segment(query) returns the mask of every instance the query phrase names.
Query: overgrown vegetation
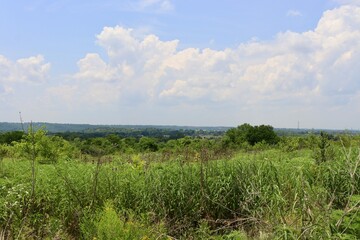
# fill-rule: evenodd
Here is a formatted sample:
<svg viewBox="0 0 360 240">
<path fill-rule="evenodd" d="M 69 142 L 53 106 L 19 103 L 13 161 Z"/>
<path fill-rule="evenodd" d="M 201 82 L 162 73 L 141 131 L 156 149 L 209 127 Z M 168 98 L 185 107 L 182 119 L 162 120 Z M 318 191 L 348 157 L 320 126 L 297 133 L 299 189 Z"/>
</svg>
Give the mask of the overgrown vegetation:
<svg viewBox="0 0 360 240">
<path fill-rule="evenodd" d="M 42 129 L 34 131 L 30 128 L 27 134 L 7 133 L 16 136 L 12 142 L 3 141 L 0 147 L 0 238 L 11 239 L 224 239 L 360 239 L 360 167 L 359 136 L 311 135 L 278 137 L 271 126 L 252 126 L 245 124 L 227 131 L 224 136 L 216 138 L 186 137 L 164 141 L 150 136 L 138 138 L 123 138 L 116 134 L 86 139 L 76 138 L 68 140 L 58 136 L 50 136 Z"/>
</svg>

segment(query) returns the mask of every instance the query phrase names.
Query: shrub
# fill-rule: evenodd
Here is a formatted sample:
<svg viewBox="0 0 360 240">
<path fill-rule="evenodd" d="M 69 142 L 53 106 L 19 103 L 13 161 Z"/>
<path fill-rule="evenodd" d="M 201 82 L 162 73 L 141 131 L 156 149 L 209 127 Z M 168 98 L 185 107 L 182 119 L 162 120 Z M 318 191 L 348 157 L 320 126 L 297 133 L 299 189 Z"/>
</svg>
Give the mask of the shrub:
<svg viewBox="0 0 360 240">
<path fill-rule="evenodd" d="M 349 209 L 345 210 L 334 210 L 331 215 L 331 227 L 333 234 L 338 236 L 342 239 L 360 239 L 360 195 L 354 195 L 350 200 L 351 204 Z"/>
<path fill-rule="evenodd" d="M 335 150 L 330 141 L 331 137 L 331 136 L 324 132 L 321 132 L 320 136 L 317 142 L 317 148 L 315 149 L 314 156 L 315 160 L 317 164 L 320 164 L 327 161 L 334 160 L 335 158 Z"/>
<path fill-rule="evenodd" d="M 226 133 L 223 139 L 223 146 L 230 147 L 234 145 L 240 146 L 245 143 L 247 143 L 251 145 L 255 145 L 256 143 L 263 142 L 270 145 L 275 144 L 279 141 L 279 138 L 274 131 L 273 127 L 269 125 L 252 126 L 246 123 L 241 125 L 236 128 L 229 129 Z"/>
<path fill-rule="evenodd" d="M 119 214 L 115 209 L 112 201 L 106 201 L 102 211 L 98 213 L 94 220 L 90 220 L 90 216 L 84 219 L 82 223 L 82 227 L 83 233 L 85 238 L 94 238 L 102 240 L 114 240 L 157 239 L 166 239 L 166 235 L 164 229 L 161 224 L 151 226 L 145 223 L 144 219 L 139 219 L 135 218 L 134 214 L 130 212 L 124 212 L 123 214 Z"/>
</svg>

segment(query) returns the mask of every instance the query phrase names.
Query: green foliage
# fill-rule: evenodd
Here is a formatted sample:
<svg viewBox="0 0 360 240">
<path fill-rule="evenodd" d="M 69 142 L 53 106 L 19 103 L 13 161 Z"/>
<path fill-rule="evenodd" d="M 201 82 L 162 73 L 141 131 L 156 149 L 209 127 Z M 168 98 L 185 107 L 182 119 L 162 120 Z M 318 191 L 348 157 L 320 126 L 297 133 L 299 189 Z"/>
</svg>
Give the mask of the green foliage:
<svg viewBox="0 0 360 240">
<path fill-rule="evenodd" d="M 0 145 L 0 161 L 5 157 L 7 157 L 11 155 L 12 151 L 12 150 L 11 146 L 6 145 L 4 144 L 5 145 Z"/>
<path fill-rule="evenodd" d="M 259 126 L 253 126 L 255 127 L 249 129 L 249 131 L 247 134 L 247 141 L 252 145 L 256 144 L 256 143 L 264 141 L 268 144 L 275 144 L 280 140 L 274 131 L 273 127 L 268 125 L 261 125 Z"/>
<path fill-rule="evenodd" d="M 324 239 L 352 237 L 358 235 L 359 213 L 360 169 L 358 149 L 343 149 L 330 138 L 325 148 L 334 147 L 335 153 L 331 161 L 326 160 L 317 165 L 311 157 L 311 141 L 320 139 L 309 137 L 283 138 L 277 147 L 263 140 L 247 147 L 257 151 L 239 151 L 232 157 L 222 158 L 212 161 L 215 152 L 223 139 L 208 139 L 185 137 L 162 144 L 146 136 L 142 140 L 122 138 L 115 136 L 68 142 L 59 137 L 47 135 L 42 129 L 12 145 L 5 145 L 22 156 L 25 160 L 5 158 L 0 162 L 0 226 L 9 238 L 68 239 L 167 239 L 167 235 L 182 239 Z M 77 147 L 99 147 L 92 154 L 97 164 L 73 158 Z M 55 164 L 36 164 L 36 194 L 31 194 L 32 167 L 27 160 L 36 154 L 36 161 Z M 155 152 L 148 148 L 154 141 L 160 149 Z M 356 141 L 351 137 L 350 143 Z M 227 138 L 236 137 L 230 134 Z"/>
<path fill-rule="evenodd" d="M 226 134 L 231 142 L 236 144 L 240 144 L 245 142 L 249 142 L 249 135 L 252 130 L 253 130 L 253 126 L 252 126 L 249 124 L 246 123 L 241 125 L 236 128 L 229 129 L 226 133 Z"/>
<path fill-rule="evenodd" d="M 332 136 L 324 132 L 321 132 L 320 136 L 318 139 L 317 144 L 317 148 L 315 149 L 314 156 L 315 160 L 317 164 L 320 164 L 324 162 L 333 160 L 335 157 L 335 151 L 333 146 L 331 143 Z"/>
<path fill-rule="evenodd" d="M 246 123 L 234 128 L 230 129 L 227 131 L 223 141 L 224 146 L 230 147 L 234 145 L 237 146 L 241 146 L 245 144 L 249 144 L 253 146 L 256 144 L 261 142 L 272 145 L 277 143 L 279 140 L 279 138 L 274 131 L 273 127 L 268 125 L 252 126 Z"/>
<path fill-rule="evenodd" d="M 350 202 L 348 209 L 343 210 L 337 209 L 339 210 L 334 210 L 331 214 L 331 219 L 332 223 L 331 223 L 333 234 L 337 236 L 341 239 L 360 239 L 360 195 L 355 195 L 351 197 Z"/>
<path fill-rule="evenodd" d="M 144 151 L 149 151 L 154 152 L 158 150 L 158 146 L 155 139 L 153 138 L 145 137 L 141 137 L 139 141 L 139 147 L 141 151 L 146 152 Z"/>
<path fill-rule="evenodd" d="M 119 146 L 115 143 L 110 142 L 114 139 L 102 138 L 99 137 L 95 138 L 87 139 L 83 141 L 78 140 L 76 141 L 76 145 L 80 150 L 82 153 L 97 157 L 102 155 L 106 155 L 115 153 L 115 152 Z"/>
<path fill-rule="evenodd" d="M 45 130 L 41 129 L 34 132 L 30 129 L 28 134 L 24 135 L 23 139 L 19 142 L 14 142 L 14 147 L 15 151 L 19 157 L 22 157 L 28 159 L 34 158 L 41 163 L 55 163 L 61 159 L 67 159 L 73 156 L 75 149 L 71 147 L 69 143 L 60 137 L 54 136 L 47 136 Z"/>
<path fill-rule="evenodd" d="M 308 137 L 281 137 L 279 142 L 278 144 L 281 149 L 286 152 L 293 152 L 299 150 L 304 149 L 308 147 Z"/>
<path fill-rule="evenodd" d="M 122 239 L 128 239 L 130 238 L 132 233 L 130 232 L 127 234 L 125 230 L 126 228 L 123 223 L 118 216 L 111 203 L 106 201 L 103 212 L 101 214 L 99 222 L 95 224 L 95 226 L 97 230 L 97 234 L 98 238 L 103 240 Z"/>
<path fill-rule="evenodd" d="M 0 133 L 0 144 L 12 144 L 14 142 L 19 142 L 24 136 L 24 132 L 20 131 L 10 131 L 12 132 Z"/>
<path fill-rule="evenodd" d="M 162 225 L 158 224 L 150 226 L 144 223 L 144 219 L 140 220 L 135 217 L 134 214 L 130 213 L 119 214 L 115 209 L 114 204 L 110 201 L 106 201 L 102 210 L 95 216 L 89 217 L 84 219 L 81 224 L 81 228 L 83 232 L 83 236 L 87 239 L 114 240 L 121 240 L 154 239 L 165 239 L 164 229 Z M 122 216 L 125 215 L 126 217 Z"/>
<path fill-rule="evenodd" d="M 360 157 L 359 153 L 360 149 L 357 148 L 353 149 L 350 148 L 349 150 L 343 149 L 344 151 L 341 156 L 334 160 L 323 163 L 319 166 L 318 178 L 322 180 L 322 185 L 328 190 L 329 194 L 328 198 L 331 199 L 332 203 L 335 208 L 341 209 L 349 205 L 350 198 L 354 196 L 360 194 Z"/>
</svg>

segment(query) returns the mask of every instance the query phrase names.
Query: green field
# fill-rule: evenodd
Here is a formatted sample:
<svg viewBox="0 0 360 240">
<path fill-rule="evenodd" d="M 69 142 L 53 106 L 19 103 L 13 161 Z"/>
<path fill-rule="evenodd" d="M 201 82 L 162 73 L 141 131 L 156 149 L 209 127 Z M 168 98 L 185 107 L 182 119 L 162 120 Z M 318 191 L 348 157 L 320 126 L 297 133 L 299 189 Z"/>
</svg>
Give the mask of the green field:
<svg viewBox="0 0 360 240">
<path fill-rule="evenodd" d="M 246 130 L 244 126 L 228 131 L 221 137 L 188 137 L 161 141 L 152 137 L 122 138 L 115 135 L 87 139 L 75 138 L 68 140 L 58 136 L 48 135 L 42 130 L 34 131 L 30 130 L 25 134 L 2 133 L 3 141 L 0 147 L 0 239 L 360 239 L 360 161 L 359 154 L 360 138 L 356 135 L 330 135 L 323 133 L 319 135 L 306 134 L 299 136 L 275 137 L 264 134 L 260 136 L 254 129 Z"/>
</svg>

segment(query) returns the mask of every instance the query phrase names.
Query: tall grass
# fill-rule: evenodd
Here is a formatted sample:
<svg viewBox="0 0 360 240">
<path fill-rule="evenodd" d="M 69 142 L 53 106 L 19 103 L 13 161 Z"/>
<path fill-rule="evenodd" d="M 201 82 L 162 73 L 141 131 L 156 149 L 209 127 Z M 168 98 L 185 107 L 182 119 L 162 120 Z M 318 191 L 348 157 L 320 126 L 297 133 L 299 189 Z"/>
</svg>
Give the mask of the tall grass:
<svg viewBox="0 0 360 240">
<path fill-rule="evenodd" d="M 0 227 L 2 234 L 11 239 L 15 238 L 21 233 L 21 238 L 63 237 L 88 238 L 105 236 L 106 231 L 112 232 L 110 223 L 112 219 L 126 229 L 141 228 L 147 230 L 141 235 L 154 239 L 161 236 L 185 237 L 190 232 L 205 228 L 209 236 L 232 234 L 237 231 L 244 232 L 251 238 L 258 238 L 261 234 L 271 238 L 283 238 L 326 239 L 343 232 L 345 220 L 340 221 L 358 209 L 357 203 L 349 203 L 351 197 L 359 195 L 360 175 L 358 164 L 358 155 L 352 153 L 349 157 L 317 165 L 307 150 L 297 153 L 285 153 L 278 150 L 269 150 L 255 153 L 241 153 L 231 159 L 210 161 L 204 156 L 185 162 L 181 160 L 143 164 L 128 163 L 120 159 L 105 163 L 99 161 L 99 165 L 77 161 L 61 161 L 55 164 L 36 165 L 36 196 L 24 224 L 25 228 L 20 231 L 31 197 L 32 182 L 31 167 L 27 161 L 6 159 L 1 163 L 0 216 Z M 344 210 L 334 223 L 333 210 Z M 161 229 L 157 233 L 151 232 L 151 225 Z M 124 233 L 113 231 L 117 237 Z M 352 212 L 346 211 L 352 207 Z"/>
</svg>

